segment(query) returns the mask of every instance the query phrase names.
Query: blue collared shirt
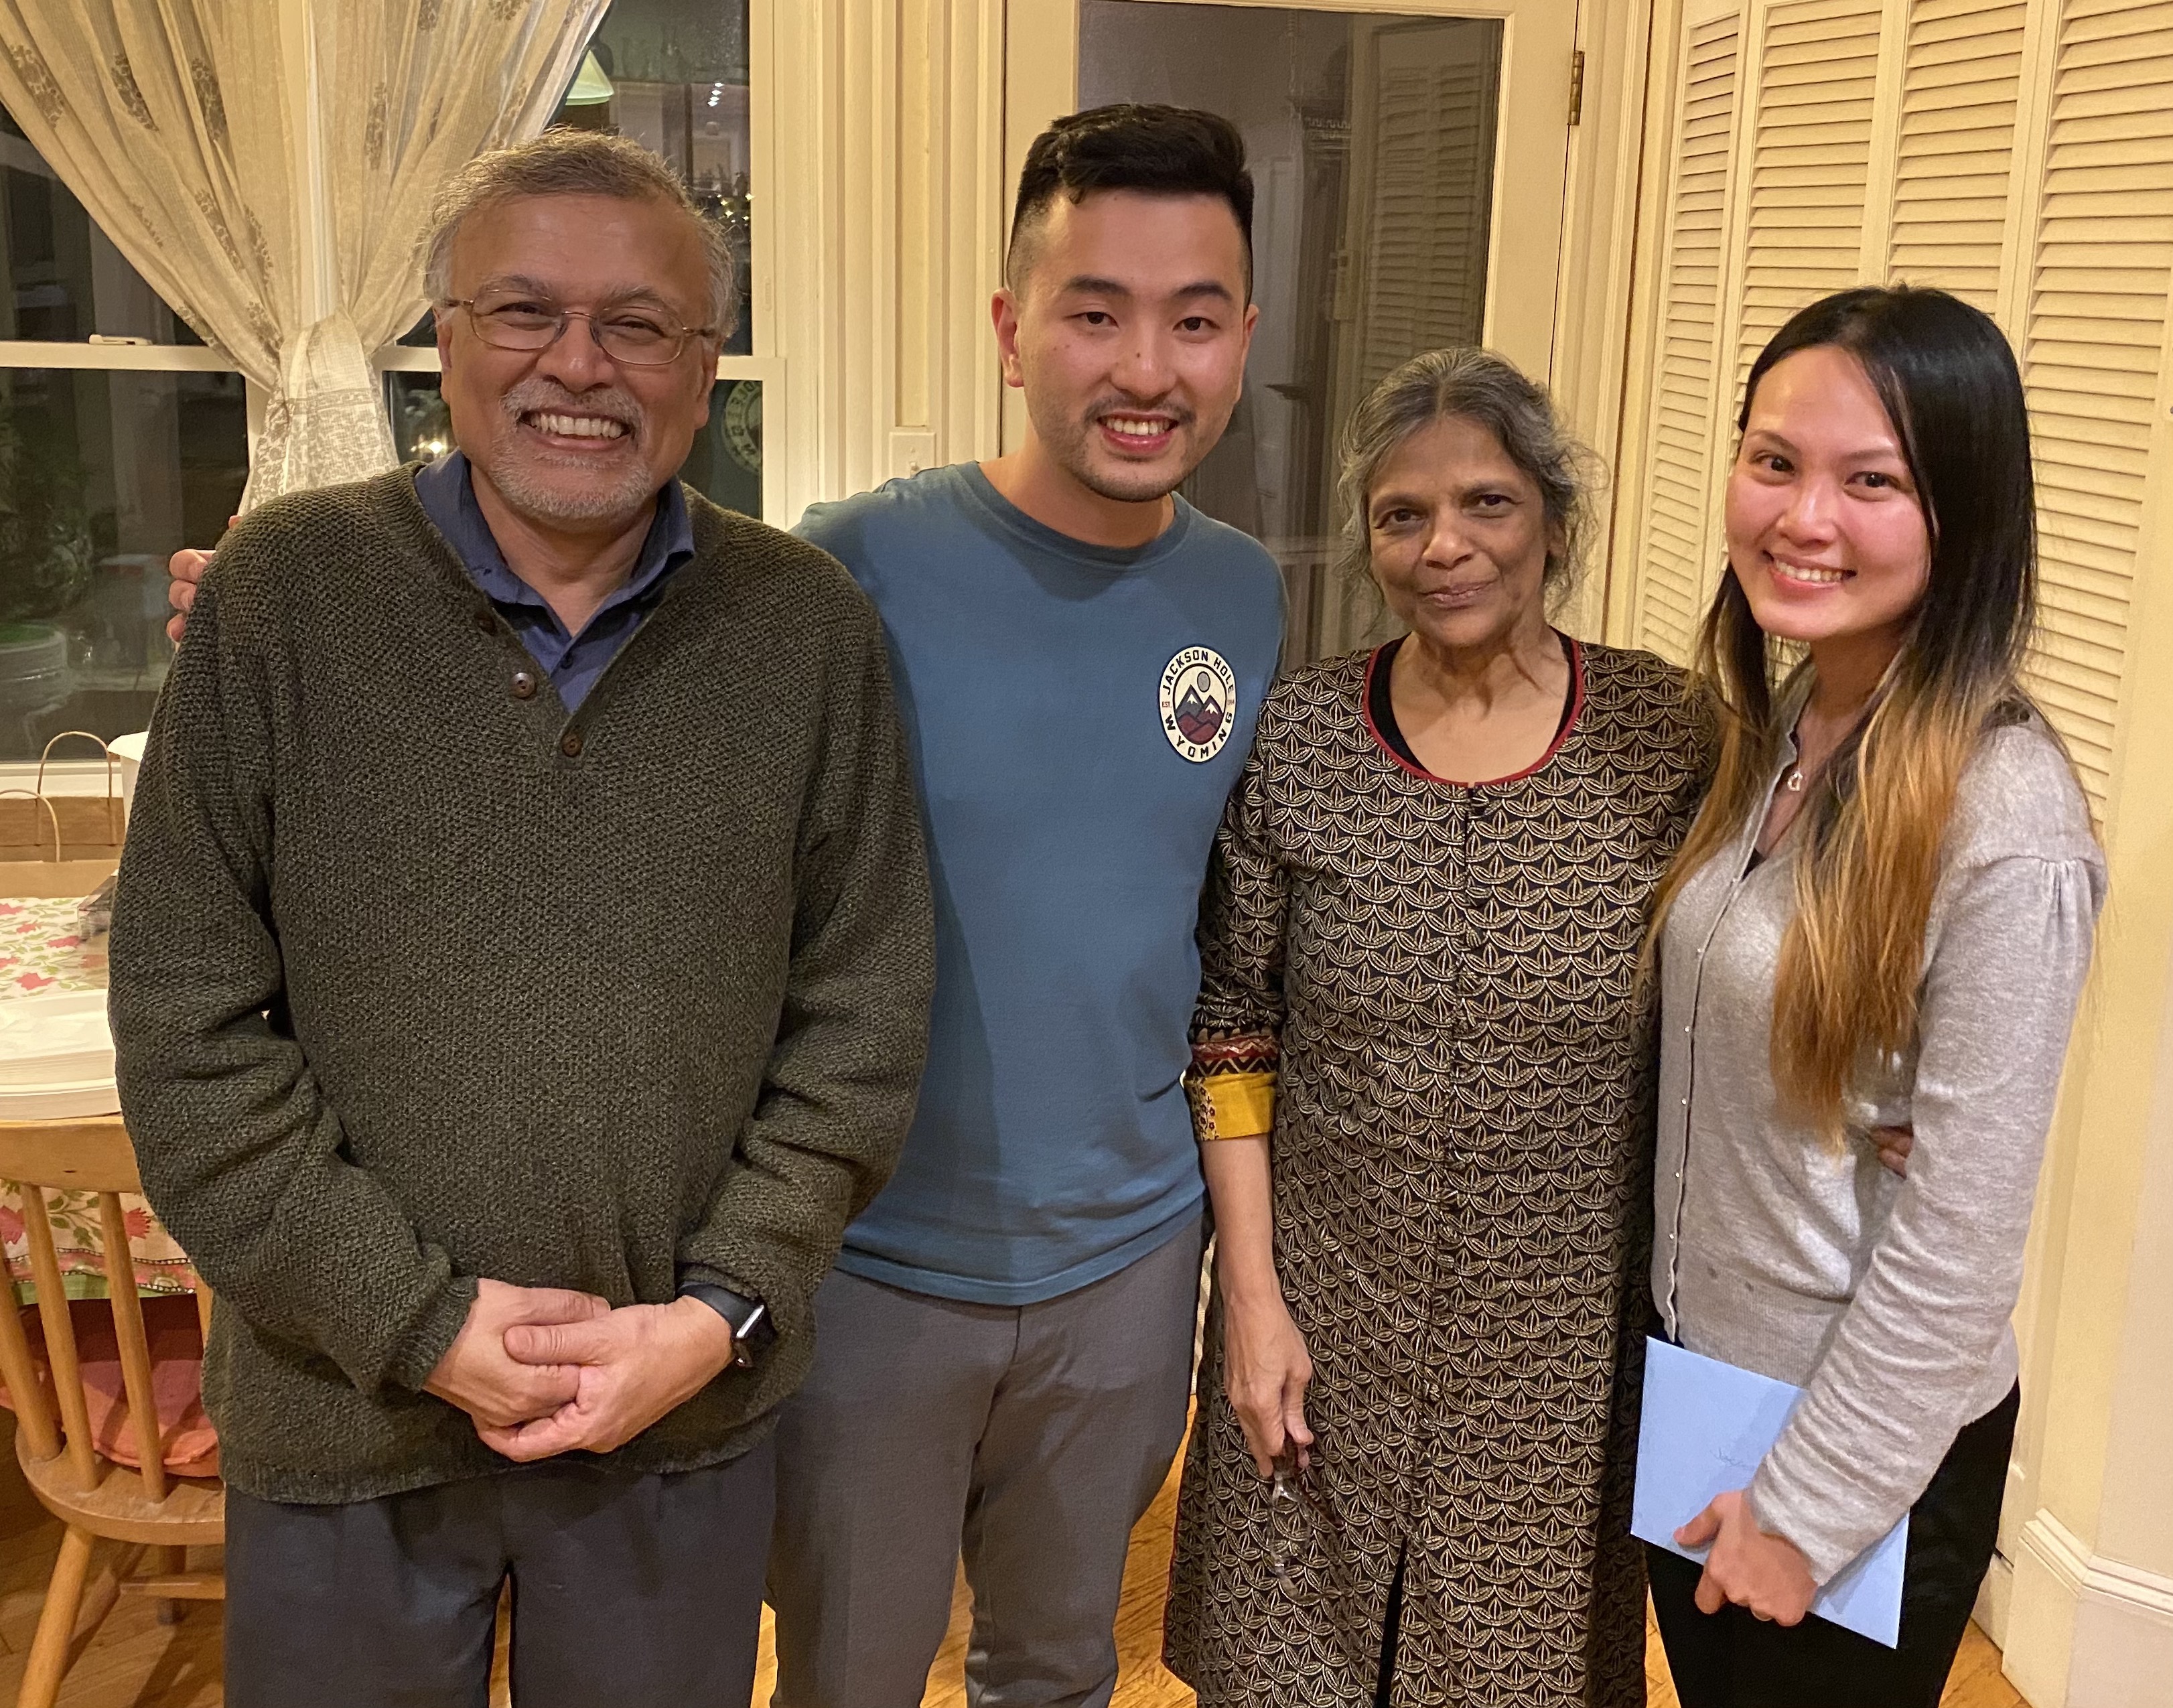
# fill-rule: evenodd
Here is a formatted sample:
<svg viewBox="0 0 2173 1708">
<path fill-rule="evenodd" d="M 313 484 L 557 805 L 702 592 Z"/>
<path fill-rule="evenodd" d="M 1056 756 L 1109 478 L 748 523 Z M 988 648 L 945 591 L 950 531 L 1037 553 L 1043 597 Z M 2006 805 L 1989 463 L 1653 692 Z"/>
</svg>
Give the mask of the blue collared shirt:
<svg viewBox="0 0 2173 1708">
<path fill-rule="evenodd" d="M 457 450 L 417 472 L 415 489 L 427 515 L 554 686 L 569 714 L 577 709 L 612 659 L 655 607 L 672 574 L 695 554 L 691 522 L 679 482 L 675 478 L 662 487 L 654 519 L 628 580 L 606 600 L 579 634 L 571 633 L 543 599 L 510 569 L 476 498 L 468 461 Z"/>
</svg>

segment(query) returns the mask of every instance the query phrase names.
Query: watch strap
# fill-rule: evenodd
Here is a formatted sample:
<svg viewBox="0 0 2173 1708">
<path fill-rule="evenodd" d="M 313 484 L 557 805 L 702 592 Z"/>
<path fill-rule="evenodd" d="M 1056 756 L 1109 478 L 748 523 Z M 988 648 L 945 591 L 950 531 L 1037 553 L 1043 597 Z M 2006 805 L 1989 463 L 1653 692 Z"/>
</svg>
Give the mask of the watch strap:
<svg viewBox="0 0 2173 1708">
<path fill-rule="evenodd" d="M 694 1298 L 715 1311 L 731 1329 L 734 1344 L 733 1367 L 746 1369 L 775 1339 L 775 1328 L 764 1302 L 717 1284 L 696 1281 L 681 1284 L 677 1296 Z"/>
</svg>

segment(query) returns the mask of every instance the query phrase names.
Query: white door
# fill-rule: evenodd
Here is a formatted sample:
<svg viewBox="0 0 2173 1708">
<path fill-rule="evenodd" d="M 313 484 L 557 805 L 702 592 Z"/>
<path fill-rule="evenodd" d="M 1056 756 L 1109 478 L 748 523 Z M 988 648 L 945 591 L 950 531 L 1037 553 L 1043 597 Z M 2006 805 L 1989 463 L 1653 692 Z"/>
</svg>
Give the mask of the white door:
<svg viewBox="0 0 2173 1708">
<path fill-rule="evenodd" d="M 1006 0 L 1006 177 L 1013 186 L 1027 146 L 1053 116 L 1124 100 L 1203 107 L 1224 114 L 1244 133 L 1255 179 L 1255 293 L 1262 310 L 1242 402 L 1224 440 L 1185 487 L 1193 503 L 1264 540 L 1282 563 L 1291 594 L 1290 664 L 1361 645 L 1382 627 L 1376 601 L 1335 575 L 1335 441 L 1351 408 L 1372 385 L 1406 357 L 1442 345 L 1484 342 L 1543 380 L 1550 374 L 1562 225 L 1576 0 L 1405 0 L 1388 4 L 1209 4 L 1195 0 Z M 1006 397 L 1006 442 L 1020 421 L 1014 393 Z"/>
</svg>

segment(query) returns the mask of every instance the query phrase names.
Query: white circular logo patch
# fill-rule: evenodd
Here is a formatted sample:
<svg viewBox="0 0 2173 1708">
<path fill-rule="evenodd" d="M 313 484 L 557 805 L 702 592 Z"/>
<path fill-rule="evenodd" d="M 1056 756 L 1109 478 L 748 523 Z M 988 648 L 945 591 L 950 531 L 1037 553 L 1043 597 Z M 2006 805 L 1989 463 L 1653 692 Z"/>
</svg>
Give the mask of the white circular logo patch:
<svg viewBox="0 0 2173 1708">
<path fill-rule="evenodd" d="M 1225 747 L 1236 722 L 1237 687 L 1232 668 L 1218 652 L 1205 647 L 1189 647 L 1171 659 L 1162 675 L 1160 689 L 1160 714 L 1165 735 L 1176 752 L 1187 760 L 1199 764 L 1212 760 Z"/>
</svg>

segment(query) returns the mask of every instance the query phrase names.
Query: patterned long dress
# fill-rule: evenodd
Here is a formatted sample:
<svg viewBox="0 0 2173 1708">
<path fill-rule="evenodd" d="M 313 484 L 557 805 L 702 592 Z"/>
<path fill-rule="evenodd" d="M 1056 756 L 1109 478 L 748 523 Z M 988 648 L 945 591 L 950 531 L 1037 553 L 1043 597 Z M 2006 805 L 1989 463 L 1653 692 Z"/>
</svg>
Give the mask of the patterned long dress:
<svg viewBox="0 0 2173 1708">
<path fill-rule="evenodd" d="M 1401 1565 L 1394 1707 L 1610 1708 L 1644 1702 L 1642 1570 L 1627 1528 L 1647 1295 L 1655 1034 L 1635 975 L 1649 893 L 1686 828 L 1704 780 L 1703 729 L 1677 672 L 1647 654 L 1574 648 L 1572 714 L 1550 752 L 1525 774 L 1469 788 L 1433 779 L 1397 759 L 1367 719 L 1367 655 L 1297 671 L 1273 691 L 1222 830 L 1203 921 L 1204 986 L 1194 1034 L 1203 1064 L 1278 1055 L 1271 1146 L 1276 1260 L 1284 1294 L 1312 1359 L 1313 1464 L 1283 1501 L 1254 1472 L 1223 1387 L 1220 1300 L 1211 1302 L 1196 1425 L 1184 1474 L 1165 1656 L 1206 1708 L 1367 1704 L 1376 1692 L 1388 1592 Z"/>
</svg>

